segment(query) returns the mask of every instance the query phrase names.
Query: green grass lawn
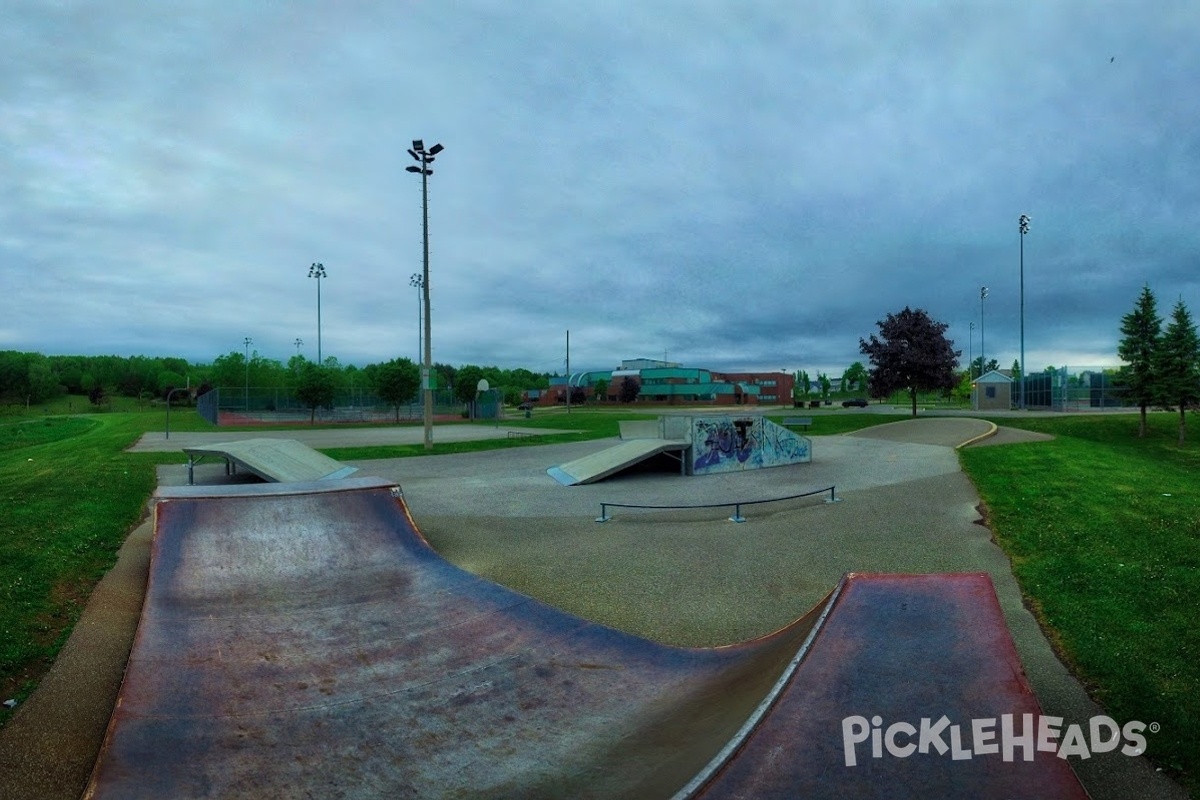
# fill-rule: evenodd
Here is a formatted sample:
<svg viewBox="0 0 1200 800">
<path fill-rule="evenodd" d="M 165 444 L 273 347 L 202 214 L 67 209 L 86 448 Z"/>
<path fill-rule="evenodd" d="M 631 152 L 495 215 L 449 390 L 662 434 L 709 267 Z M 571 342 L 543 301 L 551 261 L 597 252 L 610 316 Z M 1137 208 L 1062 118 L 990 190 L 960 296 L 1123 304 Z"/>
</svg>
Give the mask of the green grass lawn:
<svg viewBox="0 0 1200 800">
<path fill-rule="evenodd" d="M 1153 415 L 1150 437 L 1137 440 L 1137 418 L 1130 415 L 1074 415 L 997 421 L 1056 435 L 1051 442 L 963 450 L 962 463 L 983 497 L 996 538 L 1010 556 L 1022 589 L 1072 666 L 1114 719 L 1160 723 L 1162 732 L 1147 737 L 1151 755 L 1196 792 L 1200 734 L 1200 639 L 1194 620 L 1200 609 L 1200 492 L 1195 491 L 1200 455 L 1200 423 L 1195 428 L 1196 443 L 1175 447 L 1175 415 Z M 5 415 L 0 421 L 0 699 L 25 697 L 52 663 L 97 580 L 110 568 L 128 531 L 142 516 L 155 483 L 155 464 L 183 462 L 183 453 L 123 453 L 142 432 L 163 429 L 164 410 L 146 411 L 114 411 L 71 417 Z M 435 445 L 435 454 L 617 436 L 619 419 L 654 419 L 656 409 L 554 410 L 508 420 L 504 425 L 531 430 L 570 429 L 579 433 Z M 770 417 L 803 416 L 814 419 L 809 435 L 832 435 L 908 417 L 820 408 L 771 411 Z M 333 457 L 348 460 L 425 454 L 422 446 L 328 450 Z M 213 430 L 189 409 L 172 412 L 171 430 Z M 0 725 L 11 713 L 0 707 Z"/>
<path fill-rule="evenodd" d="M 1200 787 L 1200 635 L 1195 624 L 1200 607 L 1200 493 L 1196 478 L 1200 462 L 1200 424 L 1195 444 L 1176 447 L 1177 415 L 1155 414 L 1147 439 L 1138 440 L 1136 415 L 1088 415 L 1002 420 L 1001 424 L 1054 434 L 1056 440 L 1015 446 L 971 448 L 961 452 L 962 463 L 986 504 L 991 528 L 1010 558 L 1022 590 L 1080 679 L 1114 720 L 1161 724 L 1161 732 L 1148 736 L 1148 754 L 1196 792 Z"/>
</svg>

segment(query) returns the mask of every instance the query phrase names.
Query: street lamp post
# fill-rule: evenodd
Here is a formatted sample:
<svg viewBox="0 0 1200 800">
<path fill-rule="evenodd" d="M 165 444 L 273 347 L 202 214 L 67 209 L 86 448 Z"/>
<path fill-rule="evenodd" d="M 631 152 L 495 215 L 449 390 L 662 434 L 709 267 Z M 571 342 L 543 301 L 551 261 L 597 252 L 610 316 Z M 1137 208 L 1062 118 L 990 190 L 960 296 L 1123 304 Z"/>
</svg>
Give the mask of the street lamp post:
<svg viewBox="0 0 1200 800">
<path fill-rule="evenodd" d="M 418 354 L 417 362 L 422 364 L 422 321 L 423 317 L 422 308 L 422 301 L 424 281 L 420 273 L 414 273 L 410 278 L 410 286 L 418 289 L 418 305 Z"/>
<path fill-rule="evenodd" d="M 420 174 L 422 178 L 423 256 L 423 269 L 421 286 L 424 315 L 424 346 L 422 372 L 422 388 L 424 400 L 424 449 L 431 450 L 433 446 L 432 427 L 433 405 L 433 393 L 431 377 L 431 350 L 429 246 L 428 208 L 428 178 L 433 172 L 428 166 L 444 148 L 440 143 L 426 150 L 423 141 L 419 139 L 412 142 L 412 148 L 407 151 L 421 166 L 406 166 L 406 171 Z"/>
<path fill-rule="evenodd" d="M 300 353 L 300 349 L 304 344 L 301 338 L 297 337 L 293 343 L 297 350 L 297 355 L 301 354 Z"/>
<path fill-rule="evenodd" d="M 249 348 L 253 343 L 250 337 L 244 337 L 245 357 L 245 384 L 244 388 L 245 396 L 245 404 L 246 412 L 249 413 L 248 390 L 249 358 Z"/>
<path fill-rule="evenodd" d="M 1020 371 L 1020 383 L 1019 406 L 1023 411 L 1026 407 L 1025 386 L 1025 352 L 1024 329 L 1024 303 L 1023 280 L 1023 243 L 1024 237 L 1028 232 L 1031 219 L 1028 215 L 1022 214 L 1019 218 L 1020 252 Z"/>
<path fill-rule="evenodd" d="M 318 322 L 318 357 L 317 361 L 318 365 L 322 364 L 321 306 L 321 280 L 327 276 L 323 263 L 315 262 L 310 267 L 308 277 L 317 279 L 317 300 Z"/>
</svg>

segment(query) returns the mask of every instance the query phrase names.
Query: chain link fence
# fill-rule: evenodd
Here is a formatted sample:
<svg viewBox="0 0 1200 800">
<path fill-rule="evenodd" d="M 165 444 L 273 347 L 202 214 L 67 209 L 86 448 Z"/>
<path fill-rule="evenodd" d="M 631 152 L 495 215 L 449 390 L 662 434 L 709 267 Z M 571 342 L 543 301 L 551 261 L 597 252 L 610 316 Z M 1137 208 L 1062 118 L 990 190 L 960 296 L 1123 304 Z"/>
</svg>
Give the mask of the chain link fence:
<svg viewBox="0 0 1200 800">
<path fill-rule="evenodd" d="M 1065 366 L 1028 375 L 1023 382 L 1025 395 L 1024 402 L 1026 408 L 1065 411 L 1092 411 L 1127 407 L 1130 403 L 1128 396 L 1128 387 L 1122 384 L 1120 377 L 1112 367 L 1073 367 Z M 1020 408 L 1022 380 L 1018 379 L 1013 383 L 1011 400 L 1014 408 Z"/>
<path fill-rule="evenodd" d="M 423 402 L 419 394 L 398 407 L 387 404 L 372 391 L 355 389 L 341 391 L 336 394 L 330 408 L 318 407 L 315 412 L 295 397 L 291 389 L 262 387 L 219 387 L 201 396 L 198 405 L 201 416 L 216 425 L 309 423 L 311 419 L 323 423 L 382 423 L 423 420 Z M 439 417 L 462 417 L 464 405 L 455 399 L 451 388 L 434 391 L 434 416 Z"/>
</svg>

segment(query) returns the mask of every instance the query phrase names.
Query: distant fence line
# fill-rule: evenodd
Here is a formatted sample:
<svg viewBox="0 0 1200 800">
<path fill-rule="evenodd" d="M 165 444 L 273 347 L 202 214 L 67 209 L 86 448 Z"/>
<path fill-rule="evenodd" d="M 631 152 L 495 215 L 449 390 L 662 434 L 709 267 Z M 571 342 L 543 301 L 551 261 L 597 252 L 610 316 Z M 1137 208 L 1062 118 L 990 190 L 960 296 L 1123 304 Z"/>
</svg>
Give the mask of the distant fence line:
<svg viewBox="0 0 1200 800">
<path fill-rule="evenodd" d="M 1130 404 L 1128 387 L 1119 383 L 1117 376 L 1104 371 L 1113 368 L 1064 366 L 1060 368 L 1027 375 L 1023 381 L 1019 378 L 1013 383 L 1011 401 L 1014 408 L 1019 406 L 1021 386 L 1024 382 L 1025 408 L 1069 411 L 1096 410 L 1108 408 L 1121 408 Z"/>
<path fill-rule="evenodd" d="M 246 422 L 307 422 L 313 415 L 312 410 L 297 398 L 289 388 L 265 387 L 219 387 L 201 396 L 197 404 L 200 415 L 213 424 Z M 367 390 L 353 389 L 337 392 L 330 408 L 316 408 L 315 419 L 322 422 L 388 422 L 397 420 L 397 408 L 383 401 L 376 393 Z M 440 416 L 460 414 L 463 404 L 454 398 L 452 390 L 445 389 L 434 392 L 434 414 Z M 398 414 L 400 421 L 423 419 L 423 402 L 419 395 L 398 406 Z"/>
</svg>

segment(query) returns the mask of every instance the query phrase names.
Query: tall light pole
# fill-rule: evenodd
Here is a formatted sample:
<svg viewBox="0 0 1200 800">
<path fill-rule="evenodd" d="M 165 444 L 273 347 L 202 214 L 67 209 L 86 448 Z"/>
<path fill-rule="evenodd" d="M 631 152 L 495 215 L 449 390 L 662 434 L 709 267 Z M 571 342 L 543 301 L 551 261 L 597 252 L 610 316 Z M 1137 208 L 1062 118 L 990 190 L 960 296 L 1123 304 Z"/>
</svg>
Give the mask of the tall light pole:
<svg viewBox="0 0 1200 800">
<path fill-rule="evenodd" d="M 974 379 L 973 350 L 973 333 L 975 326 L 973 320 L 969 324 L 969 378 L 972 382 Z"/>
<path fill-rule="evenodd" d="M 297 350 L 297 355 L 301 354 L 300 353 L 300 349 L 304 344 L 301 338 L 297 337 L 293 343 Z"/>
<path fill-rule="evenodd" d="M 1024 237 L 1029 231 L 1029 224 L 1031 220 L 1028 215 L 1021 214 L 1019 218 L 1020 252 L 1020 370 L 1020 381 L 1019 406 L 1022 411 L 1026 408 L 1025 387 L 1025 353 L 1024 330 L 1024 304 L 1023 281 L 1023 243 Z"/>
<path fill-rule="evenodd" d="M 981 332 L 981 363 L 980 376 L 982 376 L 986 370 L 985 344 L 984 333 L 984 306 L 983 301 L 988 295 L 988 287 L 984 286 L 980 288 L 981 320 L 980 328 Z"/>
<path fill-rule="evenodd" d="M 423 258 L 422 288 L 424 316 L 424 347 L 422 371 L 422 389 L 424 397 L 424 449 L 431 450 L 433 446 L 432 427 L 433 405 L 433 393 L 431 375 L 430 275 L 429 268 L 428 185 L 428 178 L 433 172 L 427 167 L 444 148 L 439 142 L 426 151 L 423 141 L 419 139 L 412 142 L 412 148 L 407 151 L 421 166 L 407 166 L 406 171 L 420 174 L 422 179 L 423 243 Z"/>
<path fill-rule="evenodd" d="M 422 363 L 423 356 L 422 351 L 422 320 L 423 316 L 422 311 L 422 289 L 424 285 L 423 279 L 420 273 L 414 273 L 410 278 L 410 286 L 418 289 L 418 305 L 418 354 L 417 362 Z"/>
<path fill-rule="evenodd" d="M 244 337 L 245 357 L 245 384 L 244 388 L 245 396 L 245 407 L 248 414 L 249 410 L 248 393 L 249 355 L 249 349 L 253 342 L 250 337 Z"/>
<path fill-rule="evenodd" d="M 319 262 L 314 262 L 310 267 L 308 278 L 317 278 L 317 300 L 318 322 L 318 357 L 317 361 L 318 365 L 323 364 L 322 358 L 321 335 L 321 280 L 327 277 L 323 264 Z"/>
</svg>

